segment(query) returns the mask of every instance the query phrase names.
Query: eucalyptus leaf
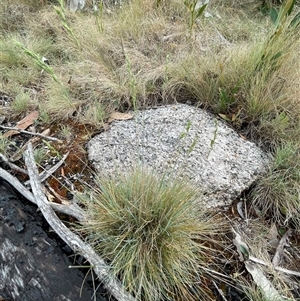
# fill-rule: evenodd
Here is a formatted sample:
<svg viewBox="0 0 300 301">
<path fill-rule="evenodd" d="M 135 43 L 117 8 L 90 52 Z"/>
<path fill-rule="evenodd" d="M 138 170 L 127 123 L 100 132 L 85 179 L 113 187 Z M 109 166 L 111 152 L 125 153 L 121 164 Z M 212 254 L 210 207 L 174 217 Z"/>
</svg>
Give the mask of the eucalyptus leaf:
<svg viewBox="0 0 300 301">
<path fill-rule="evenodd" d="M 248 260 L 250 255 L 250 251 L 248 245 L 244 242 L 242 240 L 241 235 L 234 230 L 232 229 L 235 235 L 236 235 L 234 239 L 233 238 L 233 242 L 237 249 L 237 251 L 239 255 L 239 259 L 240 261 L 244 261 Z"/>
</svg>

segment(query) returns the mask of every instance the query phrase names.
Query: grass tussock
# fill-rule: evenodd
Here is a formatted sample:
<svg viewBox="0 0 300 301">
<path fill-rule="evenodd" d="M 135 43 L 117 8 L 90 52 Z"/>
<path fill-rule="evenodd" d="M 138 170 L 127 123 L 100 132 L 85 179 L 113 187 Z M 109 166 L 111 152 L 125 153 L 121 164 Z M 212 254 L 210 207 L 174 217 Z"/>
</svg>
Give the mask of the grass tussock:
<svg viewBox="0 0 300 301">
<path fill-rule="evenodd" d="M 210 300 L 203 282 L 203 277 L 206 273 L 204 269 L 213 265 L 213 256 L 214 252 L 211 248 L 211 243 L 216 241 L 217 234 L 221 234 L 220 223 L 210 217 L 204 208 L 199 209 L 199 195 L 195 189 L 182 181 L 171 182 L 157 176 L 153 172 L 137 169 L 130 173 L 113 178 L 102 178 L 97 181 L 98 188 L 88 195 L 81 195 L 80 199 L 86 207 L 87 221 L 82 228 L 88 242 L 109 261 L 115 275 L 120 277 L 125 287 L 136 296 L 138 300 L 166 300 L 170 298 L 174 300 Z"/>
<path fill-rule="evenodd" d="M 277 148 L 274 155 L 274 161 L 267 175 L 261 178 L 252 192 L 253 198 L 253 204 L 258 206 L 263 215 L 271 217 L 284 226 L 290 221 L 294 222 L 295 226 L 298 227 L 300 214 L 299 190 L 300 174 L 300 159 L 299 146 L 288 143 Z"/>
</svg>

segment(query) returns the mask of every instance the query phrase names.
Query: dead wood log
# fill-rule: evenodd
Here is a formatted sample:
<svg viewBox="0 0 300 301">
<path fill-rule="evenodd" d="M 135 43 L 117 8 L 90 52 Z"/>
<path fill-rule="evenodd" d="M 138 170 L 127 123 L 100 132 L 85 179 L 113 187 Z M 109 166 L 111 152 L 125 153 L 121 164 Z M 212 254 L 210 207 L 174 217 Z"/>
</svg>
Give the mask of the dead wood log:
<svg viewBox="0 0 300 301">
<path fill-rule="evenodd" d="M 70 264 L 77 264 L 68 258 L 69 255 L 73 255 L 69 247 L 59 240 L 49 237 L 48 226 L 45 222 L 41 214 L 36 212 L 36 207 L 31 205 L 27 202 L 20 200 L 18 196 L 10 185 L 5 181 L 0 178 L 0 293 L 0 300 L 7 301 L 11 300 L 18 301 L 71 301 L 78 301 L 97 300 L 92 298 L 94 291 L 93 287 L 86 281 L 83 273 L 78 269 L 69 269 Z M 98 300 L 106 300 L 101 297 L 104 292 L 104 288 L 99 288 L 96 294 Z"/>
<path fill-rule="evenodd" d="M 33 203 L 37 205 L 37 203 L 36 199 L 32 193 L 25 187 L 20 183 L 18 179 L 5 170 L 1 168 L 0 169 L 0 178 L 4 179 L 5 180 L 11 185 L 22 195 L 28 200 Z M 76 204 L 64 205 L 51 202 L 49 202 L 49 205 L 55 210 L 61 213 L 66 214 L 72 216 L 78 220 L 81 221 L 85 220 L 84 219 L 84 214 L 82 209 Z"/>
<path fill-rule="evenodd" d="M 32 146 L 30 143 L 27 150 L 24 155 L 27 168 L 30 179 L 31 187 L 38 206 L 46 220 L 52 228 L 59 236 L 64 241 L 65 241 L 74 252 L 81 255 L 89 261 L 99 279 L 107 290 L 119 301 L 135 301 L 135 298 L 125 291 L 120 282 L 111 275 L 109 266 L 107 266 L 103 259 L 98 256 L 91 246 L 85 243 L 75 234 L 63 224 L 61 220 L 57 217 L 43 192 L 41 185 L 39 181 L 38 172 L 34 159 Z"/>
</svg>

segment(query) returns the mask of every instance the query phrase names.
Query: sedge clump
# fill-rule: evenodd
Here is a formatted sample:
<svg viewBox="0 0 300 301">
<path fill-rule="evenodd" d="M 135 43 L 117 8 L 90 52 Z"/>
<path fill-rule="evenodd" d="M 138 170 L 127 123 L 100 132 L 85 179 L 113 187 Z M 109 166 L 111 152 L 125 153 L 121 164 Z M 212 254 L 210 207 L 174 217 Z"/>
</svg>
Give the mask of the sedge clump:
<svg viewBox="0 0 300 301">
<path fill-rule="evenodd" d="M 217 242 L 213 239 L 220 233 L 220 221 L 213 218 L 199 205 L 199 191 L 182 180 L 170 180 L 143 169 L 137 169 L 132 172 L 114 177 L 105 177 L 97 180 L 97 187 L 79 196 L 86 209 L 87 218 L 81 229 L 90 245 L 103 257 L 108 261 L 115 276 L 119 278 L 126 289 L 139 300 L 200 300 L 210 300 L 205 283 L 207 272 L 213 263 L 214 251 L 211 246 Z"/>
</svg>

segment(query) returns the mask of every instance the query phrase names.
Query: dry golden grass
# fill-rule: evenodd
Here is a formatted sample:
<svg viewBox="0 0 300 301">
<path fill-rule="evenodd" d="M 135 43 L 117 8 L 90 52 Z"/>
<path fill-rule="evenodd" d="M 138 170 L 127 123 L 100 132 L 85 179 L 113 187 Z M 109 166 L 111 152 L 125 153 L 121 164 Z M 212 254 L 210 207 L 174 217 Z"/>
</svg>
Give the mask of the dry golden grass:
<svg viewBox="0 0 300 301">
<path fill-rule="evenodd" d="M 191 33 L 188 27 L 188 12 L 180 0 L 162 1 L 158 8 L 155 1 L 132 0 L 126 2 L 121 6 L 104 6 L 102 14 L 95 15 L 92 11 L 74 14 L 56 4 L 56 12 L 50 1 L 36 8 L 31 1 L 23 1 L 22 7 L 31 7 L 31 11 L 25 9 L 19 25 L 26 31 L 25 35 L 8 32 L 10 17 L 9 11 L 16 8 L 16 3 L 8 4 L 0 11 L 8 15 L 7 22 L 2 31 L 1 46 L 1 57 L 2 79 L 12 79 L 6 84 L 2 84 L 2 89 L 14 95 L 15 84 L 23 86 L 40 85 L 43 91 L 37 98 L 40 110 L 48 112 L 54 120 L 71 118 L 81 122 L 87 122 L 101 125 L 111 111 L 149 107 L 158 103 L 189 102 L 207 109 L 221 116 L 253 141 L 272 151 L 280 144 L 292 140 L 299 141 L 300 108 L 299 99 L 299 39 L 295 33 L 285 28 L 282 34 L 271 41 L 271 37 L 275 30 L 269 19 L 260 12 L 253 2 L 229 4 L 219 0 L 212 1 L 208 8 L 211 17 L 199 19 Z M 41 69 L 32 59 L 14 45 L 14 40 L 18 41 L 31 51 L 41 57 L 48 57 L 54 74 L 41 73 Z M 274 63 L 271 58 L 281 53 Z M 57 77 L 59 84 L 53 80 L 53 74 Z"/>
</svg>

